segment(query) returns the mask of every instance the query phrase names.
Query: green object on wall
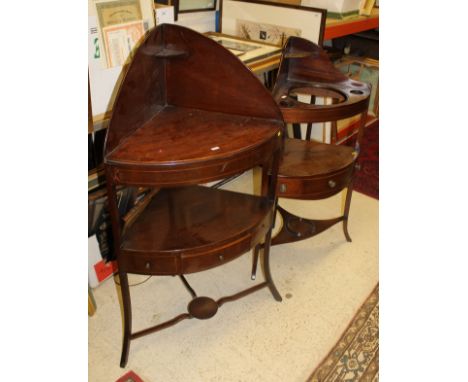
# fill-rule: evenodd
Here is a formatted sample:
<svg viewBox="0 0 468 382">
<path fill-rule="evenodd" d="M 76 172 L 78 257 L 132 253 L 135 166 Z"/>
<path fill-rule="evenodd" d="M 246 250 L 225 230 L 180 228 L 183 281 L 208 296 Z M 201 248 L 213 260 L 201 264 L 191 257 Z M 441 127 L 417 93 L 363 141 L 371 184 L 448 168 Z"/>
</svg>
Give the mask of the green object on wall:
<svg viewBox="0 0 468 382">
<path fill-rule="evenodd" d="M 93 41 L 94 45 L 94 58 L 96 59 L 100 58 L 100 53 L 99 40 L 96 36 Z"/>
</svg>

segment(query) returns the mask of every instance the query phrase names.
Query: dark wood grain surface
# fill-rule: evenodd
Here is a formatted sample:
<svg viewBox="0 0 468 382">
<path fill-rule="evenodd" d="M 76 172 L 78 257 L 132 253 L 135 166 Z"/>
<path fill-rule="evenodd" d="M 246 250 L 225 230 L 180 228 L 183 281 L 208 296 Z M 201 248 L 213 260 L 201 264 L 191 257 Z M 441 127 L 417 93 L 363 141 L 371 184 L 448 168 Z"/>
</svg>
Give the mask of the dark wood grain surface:
<svg viewBox="0 0 468 382">
<path fill-rule="evenodd" d="M 158 113 L 130 136 L 123 140 L 119 146 L 106 156 L 107 163 L 118 164 L 139 164 L 147 166 L 175 166 L 180 163 L 195 162 L 200 162 L 225 158 L 247 151 L 256 149 L 266 141 L 272 139 L 280 132 L 283 125 L 282 122 L 245 116 L 170 106 L 167 106 Z"/>
<path fill-rule="evenodd" d="M 295 138 L 300 137 L 300 123 L 308 123 L 306 138 L 310 140 L 313 124 L 320 122 L 331 122 L 331 132 L 330 141 L 334 144 L 328 144 L 298 139 L 286 138 L 283 160 L 279 170 L 278 181 L 278 195 L 282 197 L 311 200 L 327 198 L 346 189 L 346 198 L 343 212 L 340 216 L 325 220 L 308 219 L 297 216 L 278 206 L 282 219 L 281 229 L 273 239 L 272 245 L 281 244 L 307 239 L 320 233 L 342 220 L 344 233 L 347 240 L 351 241 L 347 225 L 350 207 L 356 160 L 359 156 L 361 140 L 369 102 L 370 88 L 368 84 L 350 79 L 334 67 L 324 50 L 310 41 L 297 37 L 291 37 L 285 45 L 276 83 L 273 92 L 276 101 L 280 107 L 285 121 L 295 124 Z M 354 147 L 340 146 L 335 145 L 337 134 L 337 120 L 360 115 L 359 129 Z M 310 103 L 301 102 L 298 97 L 302 94 L 310 96 Z M 318 97 L 331 99 L 331 102 L 316 103 Z"/>
<path fill-rule="evenodd" d="M 274 97 L 281 109 L 285 121 L 292 123 L 324 122 L 342 119 L 358 114 L 368 106 L 370 92 L 370 88 L 368 84 L 350 79 L 338 70 L 334 66 L 327 56 L 326 52 L 317 45 L 305 39 L 293 37 L 288 40 L 284 48 L 277 79 L 273 92 Z M 296 93 L 331 97 L 335 102 L 330 105 L 309 104 L 297 101 Z"/>
<path fill-rule="evenodd" d="M 120 141 L 149 121 L 164 106 L 170 105 L 186 108 L 191 108 L 236 115 L 244 115 L 281 121 L 281 113 L 268 91 L 255 76 L 242 63 L 239 59 L 226 49 L 220 47 L 218 43 L 192 30 L 175 25 L 164 24 L 150 32 L 136 52 L 118 92 L 112 113 L 106 145 L 105 154 L 113 151 Z"/>
<path fill-rule="evenodd" d="M 126 366 L 131 340 L 163 329 L 189 318 L 208 318 L 215 314 L 219 305 L 268 287 L 276 301 L 282 300 L 273 282 L 269 264 L 269 249 L 275 212 L 277 175 L 284 142 L 285 125 L 279 108 L 270 93 L 239 59 L 213 40 L 189 29 L 171 24 L 163 24 L 149 33 L 136 52 L 119 90 L 107 134 L 105 149 L 105 165 L 112 226 L 121 283 L 124 319 L 124 333 L 120 366 Z M 188 311 L 158 325 L 132 333 L 132 312 L 127 273 L 158 275 L 181 275 L 200 271 L 224 264 L 260 245 L 264 245 L 263 266 L 265 282 L 228 297 L 221 298 L 219 303 L 208 297 L 199 298 L 189 285 L 193 299 Z M 261 196 L 226 191 L 195 185 L 241 173 L 256 166 L 262 169 Z M 160 190 L 132 217 L 123 232 L 115 188 L 122 185 L 142 186 Z"/>
<path fill-rule="evenodd" d="M 286 139 L 283 160 L 279 172 L 279 178 L 286 176 L 291 177 L 311 177 L 340 170 L 353 164 L 355 158 L 354 149 L 351 147 L 330 145 L 314 141 L 306 141 L 294 139 Z"/>
<path fill-rule="evenodd" d="M 126 263 L 135 267 L 146 262 L 164 260 L 165 265 L 157 264 L 147 269 L 141 267 L 138 273 L 167 274 L 189 273 L 220 265 L 238 256 L 262 239 L 268 230 L 271 222 L 272 207 L 266 198 L 198 186 L 171 189 L 164 189 L 154 198 L 136 222 L 126 232 L 122 239 L 121 251 Z M 134 257 L 137 262 L 132 264 L 128 256 Z"/>
</svg>

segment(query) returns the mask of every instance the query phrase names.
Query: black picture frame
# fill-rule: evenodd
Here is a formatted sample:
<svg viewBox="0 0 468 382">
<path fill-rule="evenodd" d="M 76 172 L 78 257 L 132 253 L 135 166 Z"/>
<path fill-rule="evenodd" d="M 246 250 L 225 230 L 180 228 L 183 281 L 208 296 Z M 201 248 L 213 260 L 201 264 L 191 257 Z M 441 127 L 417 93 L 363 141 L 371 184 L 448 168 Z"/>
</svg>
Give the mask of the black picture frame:
<svg viewBox="0 0 468 382">
<path fill-rule="evenodd" d="M 264 6 L 271 9 L 277 8 L 281 13 L 281 9 L 285 10 L 296 10 L 301 13 L 315 15 L 321 19 L 318 28 L 316 38 L 310 39 L 312 38 L 301 36 L 309 39 L 320 46 L 323 46 L 325 28 L 327 13 L 326 9 L 312 7 L 274 1 L 256 0 L 220 0 L 220 4 L 219 8 L 220 14 L 220 32 L 225 34 L 236 35 L 231 31 L 227 31 L 223 29 L 223 20 L 226 15 L 225 10 L 225 4 L 230 2 L 233 3 L 245 4 L 247 6 Z M 258 22 L 270 23 L 270 22 L 259 17 Z M 313 24 L 311 18 L 311 22 L 303 25 L 313 25 Z"/>
<path fill-rule="evenodd" d="M 196 7 L 191 8 L 187 9 L 184 7 L 185 9 L 181 9 L 180 3 L 188 4 L 193 3 L 191 0 L 167 0 L 172 4 L 169 4 L 174 6 L 174 17 L 176 21 L 178 18 L 178 14 L 181 13 L 189 13 L 198 12 L 211 11 L 215 11 L 217 7 L 217 0 L 206 0 L 207 4 L 209 2 L 213 4 L 211 6 L 202 8 Z"/>
</svg>

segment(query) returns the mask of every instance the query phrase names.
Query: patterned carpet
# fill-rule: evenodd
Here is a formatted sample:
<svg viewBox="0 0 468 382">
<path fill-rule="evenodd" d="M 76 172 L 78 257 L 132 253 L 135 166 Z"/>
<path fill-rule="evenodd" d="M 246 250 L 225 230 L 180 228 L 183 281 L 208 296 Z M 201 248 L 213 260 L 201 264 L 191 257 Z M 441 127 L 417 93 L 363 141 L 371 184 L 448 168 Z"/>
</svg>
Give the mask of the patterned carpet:
<svg viewBox="0 0 468 382">
<path fill-rule="evenodd" d="M 366 127 L 362 141 L 362 150 L 359 157 L 358 162 L 361 166 L 360 170 L 356 172 L 354 184 L 354 190 L 377 199 L 379 199 L 379 123 L 377 121 Z"/>
<path fill-rule="evenodd" d="M 316 369 L 306 382 L 378 382 L 379 358 L 379 285 L 377 285 L 357 313 L 339 340 L 330 352 Z"/>
</svg>

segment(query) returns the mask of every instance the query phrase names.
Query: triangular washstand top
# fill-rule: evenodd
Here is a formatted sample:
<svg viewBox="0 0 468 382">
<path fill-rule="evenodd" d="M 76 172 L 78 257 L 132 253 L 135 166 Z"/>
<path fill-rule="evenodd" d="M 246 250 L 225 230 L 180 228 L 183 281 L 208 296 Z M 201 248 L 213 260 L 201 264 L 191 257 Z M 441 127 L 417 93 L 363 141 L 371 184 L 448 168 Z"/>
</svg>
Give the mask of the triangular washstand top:
<svg viewBox="0 0 468 382">
<path fill-rule="evenodd" d="M 164 24 L 152 30 L 137 50 L 119 90 L 113 110 L 105 151 L 109 153 L 117 146 L 122 139 L 151 119 L 167 105 L 183 108 L 190 108 L 229 114 L 282 121 L 281 113 L 270 94 L 255 76 L 245 66 L 239 59 L 217 43 L 190 29 L 170 24 Z"/>
</svg>

